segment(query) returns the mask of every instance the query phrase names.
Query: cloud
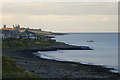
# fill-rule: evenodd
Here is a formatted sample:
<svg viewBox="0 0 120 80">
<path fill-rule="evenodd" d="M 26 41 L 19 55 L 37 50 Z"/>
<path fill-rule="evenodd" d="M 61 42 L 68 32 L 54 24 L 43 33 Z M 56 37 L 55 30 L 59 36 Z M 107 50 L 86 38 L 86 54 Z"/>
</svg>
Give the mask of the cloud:
<svg viewBox="0 0 120 80">
<path fill-rule="evenodd" d="M 65 16 L 59 15 L 36 15 L 32 16 L 26 15 L 26 16 L 21 15 L 13 16 L 15 15 L 11 16 L 12 15 L 8 16 L 5 16 L 4 14 L 3 19 L 3 23 L 8 24 L 19 24 L 26 27 L 35 28 L 41 28 L 45 30 L 60 31 L 58 32 L 63 31 L 74 32 L 78 31 L 76 32 L 92 31 L 117 31 L 117 16 L 115 15 L 89 15 L 73 16 L 67 15 L 69 16 L 63 15 Z"/>
<path fill-rule="evenodd" d="M 108 3 L 33 3 L 35 2 L 31 3 L 26 2 L 22 3 L 4 3 L 3 6 L 3 13 L 6 14 L 14 14 L 14 15 L 18 14 L 25 15 L 23 14 L 32 15 L 50 15 L 48 14 L 57 15 L 117 15 L 117 3 L 113 3 L 115 2 L 111 3 L 110 2 Z"/>
<path fill-rule="evenodd" d="M 41 28 L 45 30 L 55 31 L 62 32 L 89 32 L 112 31 L 116 31 L 118 30 L 117 8 L 117 3 L 33 3 L 26 2 L 22 3 L 4 3 L 3 6 L 3 17 L 2 15 L 3 20 L 3 24 L 10 25 L 12 26 L 14 24 L 19 24 L 22 26 L 33 28 Z"/>
<path fill-rule="evenodd" d="M 2 2 L 119 2 L 119 0 L 73 0 L 75 1 L 71 0 L 2 0 Z"/>
</svg>

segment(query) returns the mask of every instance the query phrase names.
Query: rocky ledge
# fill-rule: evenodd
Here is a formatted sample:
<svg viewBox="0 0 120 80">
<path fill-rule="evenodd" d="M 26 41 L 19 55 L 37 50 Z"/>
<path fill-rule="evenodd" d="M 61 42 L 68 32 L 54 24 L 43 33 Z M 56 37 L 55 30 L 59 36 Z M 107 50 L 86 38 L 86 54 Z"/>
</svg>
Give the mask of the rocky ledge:
<svg viewBox="0 0 120 80">
<path fill-rule="evenodd" d="M 22 49 L 24 51 L 30 51 L 34 52 L 41 51 L 51 51 L 64 50 L 93 50 L 93 49 L 87 46 L 79 46 L 71 45 L 61 42 L 57 42 L 49 46 L 45 47 L 34 48 L 30 48 Z M 21 51 L 21 50 L 20 49 L 20 51 Z"/>
</svg>

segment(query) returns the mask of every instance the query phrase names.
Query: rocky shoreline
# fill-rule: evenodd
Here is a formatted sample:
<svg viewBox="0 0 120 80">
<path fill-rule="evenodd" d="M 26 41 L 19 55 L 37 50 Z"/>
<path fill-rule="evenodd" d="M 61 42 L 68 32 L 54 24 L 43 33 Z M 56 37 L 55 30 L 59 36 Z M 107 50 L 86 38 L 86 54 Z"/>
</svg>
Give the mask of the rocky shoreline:
<svg viewBox="0 0 120 80">
<path fill-rule="evenodd" d="M 65 62 L 57 61 L 53 60 L 43 59 L 34 55 L 33 52 L 36 52 L 36 50 L 27 50 L 23 49 L 25 50 L 15 49 L 3 49 L 2 51 L 4 56 L 5 55 L 10 56 L 16 63 L 17 66 L 22 68 L 26 70 L 27 71 L 33 72 L 33 73 L 37 75 L 41 78 L 45 79 L 46 78 L 52 78 L 50 79 L 57 78 L 74 78 L 82 80 L 106 80 L 104 79 L 109 80 L 120 80 L 120 74 L 118 74 L 110 72 L 111 69 L 110 68 L 106 68 L 101 66 L 88 65 L 77 63 L 72 62 L 68 62 L 64 61 Z"/>
<path fill-rule="evenodd" d="M 64 50 L 93 50 L 93 49 L 87 46 L 77 46 L 71 45 L 61 42 L 57 42 L 49 46 L 45 47 L 31 48 L 26 48 L 17 50 L 20 51 L 24 51 L 22 52 L 29 51 L 33 52 L 40 51 L 51 51 Z"/>
</svg>

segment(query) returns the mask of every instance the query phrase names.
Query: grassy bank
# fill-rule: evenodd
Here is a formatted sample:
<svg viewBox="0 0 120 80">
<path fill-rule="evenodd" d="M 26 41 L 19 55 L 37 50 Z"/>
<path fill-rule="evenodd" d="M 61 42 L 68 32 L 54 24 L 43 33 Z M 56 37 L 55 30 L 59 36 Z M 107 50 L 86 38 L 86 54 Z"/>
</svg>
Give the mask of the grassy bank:
<svg viewBox="0 0 120 80">
<path fill-rule="evenodd" d="M 9 57 L 3 56 L 2 60 L 3 58 L 2 67 L 3 65 L 2 70 L 2 75 L 3 79 L 8 78 L 36 78 L 37 76 L 30 72 L 22 69 L 16 66 L 15 61 L 13 60 Z"/>
<path fill-rule="evenodd" d="M 22 49 L 27 48 L 34 48 L 32 49 L 36 48 L 40 48 L 43 47 L 41 48 L 47 47 L 53 44 L 54 43 L 56 42 L 54 40 L 50 40 L 38 39 L 4 39 L 2 42 L 2 48 L 18 48 L 16 49 L 20 48 L 24 48 Z"/>
<path fill-rule="evenodd" d="M 44 51 L 49 51 L 64 50 L 93 50 L 93 49 L 87 46 L 80 46 L 70 45 L 63 42 L 56 42 L 56 40 L 49 39 L 45 40 L 47 39 L 4 39 L 2 43 L 2 48 L 6 48 L 17 49 L 24 49 L 29 50 L 27 49 L 31 50 Z"/>
</svg>

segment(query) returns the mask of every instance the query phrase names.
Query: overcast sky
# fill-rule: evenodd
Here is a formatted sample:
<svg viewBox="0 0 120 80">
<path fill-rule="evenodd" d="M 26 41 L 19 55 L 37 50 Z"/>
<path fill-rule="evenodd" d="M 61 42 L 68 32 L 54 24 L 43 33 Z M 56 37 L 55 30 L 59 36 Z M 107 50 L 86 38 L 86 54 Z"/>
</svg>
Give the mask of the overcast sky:
<svg viewBox="0 0 120 80">
<path fill-rule="evenodd" d="M 38 3 L 32 2 L 28 2 L 16 3 L 10 2 L 8 3 L 3 3 L 2 7 L 3 11 L 3 15 L 1 17 L 3 20 L 3 24 L 5 24 L 9 26 L 11 26 L 14 24 L 19 24 L 23 27 L 36 28 L 41 28 L 45 30 L 57 32 L 116 32 L 118 29 L 118 15 L 117 17 L 118 11 L 117 11 L 118 9 L 117 2 L 107 2 L 99 3 L 91 2 L 81 3 L 83 2 L 75 3 L 70 3 L 66 2 L 62 3 L 47 3 L 36 2 Z"/>
</svg>

